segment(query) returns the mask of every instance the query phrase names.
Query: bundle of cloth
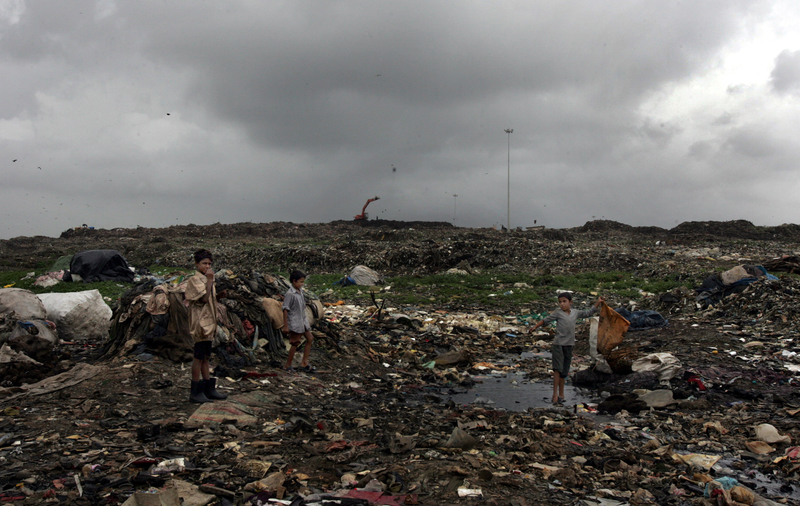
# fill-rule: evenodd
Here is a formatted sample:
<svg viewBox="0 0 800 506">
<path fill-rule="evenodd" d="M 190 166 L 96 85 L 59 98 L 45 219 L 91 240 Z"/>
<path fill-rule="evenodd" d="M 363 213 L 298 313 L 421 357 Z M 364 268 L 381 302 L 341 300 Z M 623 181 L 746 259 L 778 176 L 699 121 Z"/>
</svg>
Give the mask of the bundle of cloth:
<svg viewBox="0 0 800 506">
<path fill-rule="evenodd" d="M 766 269 L 760 265 L 741 265 L 720 273 L 715 273 L 707 277 L 704 281 L 701 286 L 695 289 L 696 296 L 696 300 L 702 308 L 714 305 L 729 295 L 743 291 L 748 285 L 762 279 L 777 281 L 777 277 L 768 273 Z"/>
</svg>

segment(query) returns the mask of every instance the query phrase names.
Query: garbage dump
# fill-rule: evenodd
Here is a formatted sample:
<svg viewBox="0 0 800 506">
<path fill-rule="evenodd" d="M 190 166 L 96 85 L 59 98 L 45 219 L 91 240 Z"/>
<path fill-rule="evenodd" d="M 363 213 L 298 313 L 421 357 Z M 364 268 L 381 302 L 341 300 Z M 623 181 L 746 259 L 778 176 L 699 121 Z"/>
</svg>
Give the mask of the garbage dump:
<svg viewBox="0 0 800 506">
<path fill-rule="evenodd" d="M 800 466 L 798 319 L 800 314 L 799 281 L 790 273 L 773 280 L 763 276 L 709 306 L 699 307 L 693 290 L 710 274 L 742 265 L 762 265 L 780 249 L 793 254 L 792 242 L 727 241 L 719 234 L 710 248 L 709 229 L 737 237 L 751 229 L 743 224 L 698 224 L 647 232 L 606 223 L 589 223 L 583 230 L 514 232 L 386 229 L 358 227 L 356 243 L 349 251 L 339 245 L 307 247 L 300 239 L 334 231 L 340 225 L 241 224 L 250 236 L 262 235 L 285 244 L 258 250 L 238 248 L 223 226 L 126 233 L 131 252 L 151 252 L 161 263 L 172 257 L 185 259 L 201 235 L 220 237 L 218 278 L 229 320 L 223 333 L 241 346 L 245 354 L 228 352 L 236 362 L 252 355 L 256 361 L 230 366 L 219 353 L 212 360 L 220 369 L 217 386 L 229 399 L 196 406 L 184 396 L 190 379 L 182 345 L 155 346 L 144 337 L 166 322 L 152 317 L 174 317 L 175 336 L 180 324 L 180 277 L 141 283 L 115 304 L 112 330 L 106 342 L 56 343 L 62 362 L 72 366 L 40 381 L 0 387 L 0 499 L 11 504 L 355 504 L 514 504 L 644 505 L 791 504 L 800 502 L 797 477 Z M 484 268 L 516 273 L 535 268 L 542 283 L 559 283 L 564 272 L 626 269 L 658 277 L 679 277 L 682 285 L 663 293 L 606 293 L 609 308 L 655 312 L 669 323 L 624 330 L 608 353 L 625 348 L 619 363 L 630 365 L 585 385 L 569 381 L 583 392 L 563 405 L 520 410 L 500 409 L 485 400 L 453 401 L 477 383 L 505 379 L 511 390 L 549 381 L 551 332 L 527 333 L 533 321 L 554 307 L 553 291 L 518 302 L 497 303 L 453 298 L 444 303 L 426 304 L 429 288 L 420 286 L 415 303 L 398 303 L 399 294 L 384 290 L 385 310 L 378 315 L 367 292 L 343 298 L 335 290 L 316 301 L 314 373 L 288 372 L 273 364 L 271 341 L 262 334 L 274 329 L 274 303 L 283 283 L 279 276 L 264 276 L 266 259 L 292 250 L 304 259 L 376 266 L 365 256 L 387 253 L 381 240 L 396 239 L 393 249 L 410 255 L 390 257 L 413 277 L 425 272 L 443 273 L 467 260 L 472 271 L 460 275 L 467 285 Z M 579 325 L 573 363 L 575 374 L 594 371 L 589 341 L 592 321 Z M 120 231 L 77 230 L 49 246 L 55 252 L 85 238 L 113 247 Z M 593 287 L 574 291 L 575 308 L 582 308 L 598 297 Z M 493 286 L 496 292 L 534 290 L 509 284 Z M 106 352 L 102 361 L 84 352 L 93 345 Z M 780 237 L 794 229 L 773 227 L 765 235 Z M 610 346 L 597 335 L 596 351 Z M 339 264 L 326 273 L 342 275 Z"/>
<path fill-rule="evenodd" d="M 256 352 L 261 349 L 274 361 L 285 355 L 284 337 L 280 329 L 284 325 L 280 300 L 290 286 L 286 279 L 278 276 L 263 275 L 255 271 L 241 273 L 226 269 L 216 273 L 218 329 L 212 346 L 221 359 L 224 370 L 257 365 Z M 103 357 L 134 355 L 142 359 L 159 356 L 175 362 L 187 362 L 192 360 L 193 343 L 188 329 L 188 311 L 183 298 L 190 273 L 180 273 L 166 280 L 152 277 L 140 281 L 122 296 L 115 312 L 109 337 L 103 348 Z M 304 290 L 308 320 L 313 324 L 320 318 L 323 308 L 316 295 Z"/>
</svg>

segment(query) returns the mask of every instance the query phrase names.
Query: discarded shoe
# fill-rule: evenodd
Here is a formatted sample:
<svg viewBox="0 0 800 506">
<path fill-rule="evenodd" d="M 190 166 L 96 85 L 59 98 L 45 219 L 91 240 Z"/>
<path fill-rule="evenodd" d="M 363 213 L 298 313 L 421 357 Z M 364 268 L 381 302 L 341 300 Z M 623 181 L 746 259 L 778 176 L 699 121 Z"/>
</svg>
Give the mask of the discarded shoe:
<svg viewBox="0 0 800 506">
<path fill-rule="evenodd" d="M 191 391 L 189 401 L 195 403 L 203 403 L 212 402 L 212 399 L 207 398 L 204 392 L 204 381 L 191 381 Z"/>
<path fill-rule="evenodd" d="M 210 378 L 204 381 L 204 393 L 207 398 L 211 400 L 222 400 L 227 399 L 228 395 L 218 392 L 215 387 L 216 385 L 216 378 Z"/>
</svg>

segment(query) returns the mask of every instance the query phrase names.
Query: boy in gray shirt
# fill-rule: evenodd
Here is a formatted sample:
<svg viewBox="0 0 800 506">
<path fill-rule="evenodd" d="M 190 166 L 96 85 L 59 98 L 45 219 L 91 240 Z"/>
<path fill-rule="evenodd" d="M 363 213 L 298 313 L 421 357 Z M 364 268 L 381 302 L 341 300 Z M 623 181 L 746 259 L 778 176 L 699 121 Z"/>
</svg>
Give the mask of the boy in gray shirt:
<svg viewBox="0 0 800 506">
<path fill-rule="evenodd" d="M 309 357 L 313 341 L 313 335 L 305 314 L 305 302 L 302 291 L 306 276 L 303 272 L 296 270 L 290 274 L 289 280 L 292 286 L 285 294 L 283 306 L 284 320 L 283 332 L 289 335 L 290 347 L 285 368 L 288 371 L 293 371 L 292 365 L 294 357 L 303 337 L 305 337 L 305 345 L 299 371 L 314 372 L 315 368 L 309 364 Z"/>
<path fill-rule="evenodd" d="M 571 310 L 572 297 L 570 292 L 563 292 L 558 294 L 559 308 L 552 312 L 546 317 L 535 324 L 529 331 L 534 331 L 543 325 L 556 321 L 556 331 L 551 350 L 552 356 L 553 380 L 553 404 L 561 404 L 565 401 L 564 394 L 565 379 L 568 375 L 571 363 L 573 347 L 575 343 L 575 330 L 577 318 L 587 318 L 598 312 L 601 304 L 606 300 L 601 296 L 590 310 Z"/>
</svg>

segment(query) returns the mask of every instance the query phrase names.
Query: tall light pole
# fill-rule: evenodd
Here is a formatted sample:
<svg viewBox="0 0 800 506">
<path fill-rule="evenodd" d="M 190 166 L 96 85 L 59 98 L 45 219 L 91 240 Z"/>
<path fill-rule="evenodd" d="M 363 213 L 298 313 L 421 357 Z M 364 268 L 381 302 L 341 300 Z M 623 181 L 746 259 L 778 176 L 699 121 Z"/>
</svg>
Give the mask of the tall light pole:
<svg viewBox="0 0 800 506">
<path fill-rule="evenodd" d="M 507 200 L 507 230 L 510 231 L 510 134 L 513 133 L 513 129 L 506 129 L 504 130 L 508 135 L 508 176 L 507 181 L 508 179 Z"/>
<path fill-rule="evenodd" d="M 456 194 L 451 195 L 454 197 L 454 213 L 453 222 L 455 222 L 456 217 L 456 213 L 457 199 L 458 195 Z"/>
</svg>

